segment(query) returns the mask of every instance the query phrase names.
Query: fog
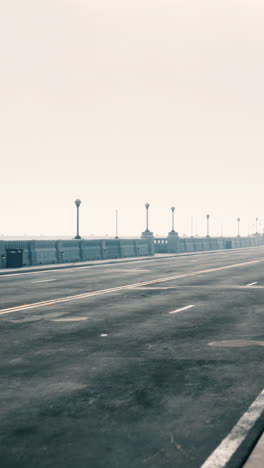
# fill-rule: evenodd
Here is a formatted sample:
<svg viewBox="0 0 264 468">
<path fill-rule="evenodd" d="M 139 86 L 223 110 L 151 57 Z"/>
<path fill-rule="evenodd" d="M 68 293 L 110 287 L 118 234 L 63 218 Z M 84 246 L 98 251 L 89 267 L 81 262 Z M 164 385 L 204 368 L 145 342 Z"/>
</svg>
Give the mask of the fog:
<svg viewBox="0 0 264 468">
<path fill-rule="evenodd" d="M 115 235 L 115 209 L 119 211 L 119 236 L 138 235 L 145 229 L 145 203 L 150 202 L 150 228 L 156 234 L 165 235 L 171 228 L 170 206 L 175 205 L 175 229 L 181 234 L 191 234 L 191 216 L 194 233 L 206 234 L 206 213 L 211 214 L 211 235 L 237 234 L 237 217 L 241 217 L 241 235 L 254 231 L 256 216 L 260 221 L 259 230 L 264 228 L 263 200 L 264 40 L 264 3 L 259 0 L 132 0 L 39 0 L 0 0 L 0 119 L 1 129 L 0 148 L 1 170 L 0 203 L 1 216 L 0 235 L 30 235 L 49 234 L 66 236 L 75 234 L 75 199 L 80 197 L 80 235 Z"/>
</svg>

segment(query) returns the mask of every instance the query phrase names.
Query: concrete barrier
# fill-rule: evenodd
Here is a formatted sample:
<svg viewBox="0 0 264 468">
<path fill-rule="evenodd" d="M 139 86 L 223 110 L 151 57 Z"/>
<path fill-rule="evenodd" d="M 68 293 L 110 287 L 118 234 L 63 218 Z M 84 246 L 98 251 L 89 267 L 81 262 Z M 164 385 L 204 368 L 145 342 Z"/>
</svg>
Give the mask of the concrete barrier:
<svg viewBox="0 0 264 468">
<path fill-rule="evenodd" d="M 112 240 L 107 240 L 105 243 L 106 254 L 106 258 L 110 259 L 113 258 L 120 258 L 121 256 L 120 240 L 118 239 L 110 239 Z"/>
<path fill-rule="evenodd" d="M 72 239 L 74 240 L 64 240 L 58 241 L 56 242 L 57 254 L 57 259 L 58 263 L 71 262 L 76 262 L 81 261 L 80 242 L 81 241 L 77 240 Z"/>
<path fill-rule="evenodd" d="M 32 265 L 43 264 L 50 264 L 57 263 L 57 258 L 56 241 L 53 240 L 49 241 L 35 240 L 37 241 L 31 241 L 29 242 L 29 246 L 30 250 L 29 250 L 31 258 L 30 260 Z"/>
<path fill-rule="evenodd" d="M 230 249 L 246 247 L 252 247 L 264 244 L 264 236 L 252 237 L 212 237 L 196 238 L 192 237 L 188 238 L 180 238 L 176 235 L 169 234 L 167 238 L 167 244 L 165 241 L 166 238 L 154 238 L 155 253 L 176 253 L 198 251 L 206 251 L 224 249 Z"/>
<path fill-rule="evenodd" d="M 104 258 L 103 256 L 102 247 L 102 241 L 100 240 L 83 240 L 83 239 L 79 241 L 80 243 L 80 257 L 81 261 L 94 260 L 96 260 Z"/>
<path fill-rule="evenodd" d="M 120 258 L 154 255 L 154 247 L 156 253 L 173 253 L 206 251 L 222 249 L 231 249 L 245 247 L 252 247 L 264 244 L 264 236 L 253 237 L 189 238 L 181 238 L 175 233 L 169 233 L 168 238 L 160 238 L 154 239 L 153 235 L 135 239 L 102 239 L 90 240 L 86 239 L 58 240 L 6 241 L 0 241 L 0 268 L 6 267 L 7 257 L 7 249 L 23 249 L 23 266 L 47 264 L 52 264 L 85 261 L 90 260 Z"/>
<path fill-rule="evenodd" d="M 130 240 L 123 239 L 125 240 L 120 240 L 120 256 L 121 258 L 132 257 L 137 256 L 137 252 L 136 248 L 135 241 L 131 242 Z"/>
<path fill-rule="evenodd" d="M 23 249 L 23 266 L 47 264 L 53 264 L 84 261 L 91 260 L 145 256 L 154 255 L 154 245 L 153 238 L 144 238 L 140 239 L 102 239 L 92 240 L 84 239 L 78 240 L 74 239 L 70 240 L 43 240 L 21 241 L 0 241 L 0 268 L 6 267 L 7 259 L 7 249 Z"/>
<path fill-rule="evenodd" d="M 135 246 L 136 252 L 135 256 L 143 256 L 154 255 L 154 244 L 153 239 L 149 239 L 145 238 L 143 239 L 136 239 L 135 242 Z"/>
</svg>

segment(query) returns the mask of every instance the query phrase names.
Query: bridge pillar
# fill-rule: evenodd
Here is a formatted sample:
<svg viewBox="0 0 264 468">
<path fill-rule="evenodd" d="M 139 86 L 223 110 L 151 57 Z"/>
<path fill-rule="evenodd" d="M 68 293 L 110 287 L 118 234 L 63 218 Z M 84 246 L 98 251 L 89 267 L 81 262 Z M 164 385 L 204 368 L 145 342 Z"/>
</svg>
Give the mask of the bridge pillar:
<svg viewBox="0 0 264 468">
<path fill-rule="evenodd" d="M 180 252 L 180 241 L 178 233 L 175 231 L 173 230 L 168 233 L 168 243 L 167 241 L 168 247 L 168 253 L 175 253 Z"/>
<path fill-rule="evenodd" d="M 141 234 L 141 238 L 148 239 L 149 245 L 149 253 L 150 255 L 154 255 L 154 237 L 153 232 L 152 232 L 147 229 Z"/>
</svg>

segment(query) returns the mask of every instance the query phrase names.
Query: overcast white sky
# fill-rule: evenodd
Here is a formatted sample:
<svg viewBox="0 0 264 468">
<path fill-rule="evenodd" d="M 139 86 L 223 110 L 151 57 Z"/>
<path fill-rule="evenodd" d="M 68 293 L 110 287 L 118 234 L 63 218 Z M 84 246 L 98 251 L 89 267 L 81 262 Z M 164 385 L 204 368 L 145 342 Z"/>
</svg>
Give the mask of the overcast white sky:
<svg viewBox="0 0 264 468">
<path fill-rule="evenodd" d="M 264 1 L 258 0 L 0 0 L 0 165 L 1 175 L 0 198 L 0 233 L 7 235 L 40 234 L 75 235 L 75 198 L 81 198 L 81 235 L 113 233 L 115 209 L 119 209 L 120 235 L 139 235 L 145 226 L 145 201 L 150 203 L 150 228 L 157 234 L 166 234 L 170 229 L 170 206 L 175 205 L 176 230 L 190 234 L 190 218 L 194 217 L 195 231 L 204 234 L 206 226 L 205 215 L 211 213 L 211 234 L 220 234 L 221 223 L 225 234 L 236 234 L 236 218 L 240 215 L 242 233 L 246 234 L 257 216 L 263 220 L 264 137 Z"/>
</svg>

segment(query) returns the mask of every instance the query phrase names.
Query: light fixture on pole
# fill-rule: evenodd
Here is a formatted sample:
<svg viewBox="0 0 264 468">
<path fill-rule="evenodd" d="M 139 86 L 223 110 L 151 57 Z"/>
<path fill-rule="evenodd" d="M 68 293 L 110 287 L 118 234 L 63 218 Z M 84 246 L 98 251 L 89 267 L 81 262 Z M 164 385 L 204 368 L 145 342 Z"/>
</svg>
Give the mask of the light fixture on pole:
<svg viewBox="0 0 264 468">
<path fill-rule="evenodd" d="M 240 237 L 240 219 L 238 216 L 237 220 L 238 226 L 238 232 L 237 237 Z"/>
<path fill-rule="evenodd" d="M 210 237 L 209 232 L 209 223 L 210 215 L 208 214 L 206 215 L 207 223 L 207 236 L 205 237 Z"/>
<path fill-rule="evenodd" d="M 81 239 L 81 236 L 79 234 L 79 209 L 81 202 L 81 200 L 80 199 L 76 199 L 75 202 L 75 204 L 77 208 L 77 233 L 75 237 L 75 239 Z"/>
<path fill-rule="evenodd" d="M 256 234 L 258 234 L 258 218 L 256 218 Z"/>
</svg>

